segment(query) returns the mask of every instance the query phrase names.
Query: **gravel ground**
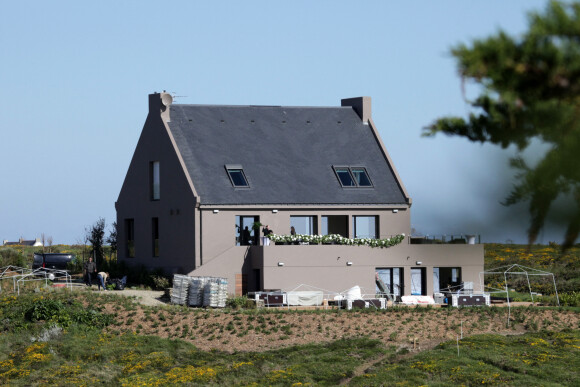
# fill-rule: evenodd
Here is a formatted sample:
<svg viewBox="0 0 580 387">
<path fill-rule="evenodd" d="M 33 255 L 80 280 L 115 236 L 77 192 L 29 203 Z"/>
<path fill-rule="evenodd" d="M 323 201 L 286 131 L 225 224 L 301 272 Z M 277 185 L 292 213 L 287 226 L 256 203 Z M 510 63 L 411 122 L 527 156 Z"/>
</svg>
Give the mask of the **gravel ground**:
<svg viewBox="0 0 580 387">
<path fill-rule="evenodd" d="M 141 304 L 150 306 L 165 305 L 169 304 L 169 299 L 164 298 L 164 291 L 158 291 L 135 289 L 125 289 L 121 291 L 110 291 L 112 294 L 129 297 L 136 297 L 136 300 Z M 73 289 L 82 290 L 87 290 L 86 285 L 79 283 L 73 283 Z M 99 291 L 96 285 L 92 285 L 92 289 L 95 293 Z"/>
<path fill-rule="evenodd" d="M 169 299 L 162 298 L 164 295 L 164 291 L 140 290 L 127 289 L 120 291 L 111 291 L 115 294 L 128 297 L 135 296 L 140 304 L 150 306 L 165 305 L 169 303 Z"/>
</svg>

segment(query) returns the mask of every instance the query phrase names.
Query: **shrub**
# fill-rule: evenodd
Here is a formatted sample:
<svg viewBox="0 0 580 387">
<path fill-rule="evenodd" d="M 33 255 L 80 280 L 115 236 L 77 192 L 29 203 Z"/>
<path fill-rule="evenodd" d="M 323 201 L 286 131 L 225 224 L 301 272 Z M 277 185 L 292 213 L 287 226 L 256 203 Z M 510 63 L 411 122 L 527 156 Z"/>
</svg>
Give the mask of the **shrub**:
<svg viewBox="0 0 580 387">
<path fill-rule="evenodd" d="M 168 278 L 164 276 L 158 275 L 153 275 L 152 274 L 151 279 L 153 283 L 153 289 L 158 290 L 163 290 L 170 287 L 170 282 Z"/>
<path fill-rule="evenodd" d="M 255 309 L 256 305 L 254 301 L 250 299 L 249 299 L 245 296 L 238 296 L 236 297 L 228 298 L 226 302 L 226 306 L 232 309 Z"/>
<path fill-rule="evenodd" d="M 572 291 L 574 292 L 559 294 L 560 304 L 560 305 L 565 306 L 580 306 L 580 292 Z"/>
<path fill-rule="evenodd" d="M 21 251 L 19 251 L 11 247 L 0 247 L 0 267 L 11 265 L 21 267 L 27 267 L 32 265 L 26 258 Z"/>
</svg>

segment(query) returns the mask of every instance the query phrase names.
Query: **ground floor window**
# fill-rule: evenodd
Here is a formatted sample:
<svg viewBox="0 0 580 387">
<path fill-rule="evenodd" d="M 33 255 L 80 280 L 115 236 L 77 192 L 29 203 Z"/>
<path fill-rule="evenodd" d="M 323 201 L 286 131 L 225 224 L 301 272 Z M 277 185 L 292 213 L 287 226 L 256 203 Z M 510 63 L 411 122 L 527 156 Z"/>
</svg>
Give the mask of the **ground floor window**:
<svg viewBox="0 0 580 387">
<path fill-rule="evenodd" d="M 411 268 L 411 295 L 426 295 L 426 282 L 425 268 Z"/>
<path fill-rule="evenodd" d="M 126 256 L 130 258 L 135 257 L 135 247 L 134 234 L 135 236 L 134 227 L 134 219 L 125 219 L 125 252 Z"/>
<path fill-rule="evenodd" d="M 400 297 L 403 293 L 403 268 L 376 268 L 376 275 L 375 279 L 376 285 L 376 290 L 375 290 L 377 294 L 383 293 L 387 293 L 395 297 Z"/>
<path fill-rule="evenodd" d="M 290 234 L 313 235 L 317 234 L 317 217 L 313 216 L 290 216 Z"/>
<path fill-rule="evenodd" d="M 259 216 L 236 216 L 235 225 L 235 246 L 245 246 L 257 244 L 258 239 L 260 230 L 254 230 L 253 226 L 255 222 L 259 222 Z"/>
<path fill-rule="evenodd" d="M 353 234 L 354 238 L 378 238 L 378 227 L 377 216 L 353 216 Z"/>
<path fill-rule="evenodd" d="M 157 218 L 152 218 L 152 251 L 153 257 L 159 257 L 159 219 Z"/>
<path fill-rule="evenodd" d="M 461 267 L 434 267 L 433 270 L 433 281 L 434 293 L 437 293 L 443 290 L 461 285 L 462 280 L 461 277 Z"/>
</svg>

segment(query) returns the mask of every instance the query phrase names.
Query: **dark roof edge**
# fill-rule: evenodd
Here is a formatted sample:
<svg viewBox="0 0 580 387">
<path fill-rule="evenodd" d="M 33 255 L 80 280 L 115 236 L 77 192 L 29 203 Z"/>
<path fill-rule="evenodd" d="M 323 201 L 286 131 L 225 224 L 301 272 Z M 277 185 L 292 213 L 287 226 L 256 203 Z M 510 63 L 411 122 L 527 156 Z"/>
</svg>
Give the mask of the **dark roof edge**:
<svg viewBox="0 0 580 387">
<path fill-rule="evenodd" d="M 172 107 L 176 106 L 191 107 L 218 107 L 241 108 L 285 108 L 308 109 L 352 109 L 352 106 L 302 106 L 280 105 L 231 105 L 209 104 L 175 104 L 175 103 L 170 106 Z"/>
</svg>

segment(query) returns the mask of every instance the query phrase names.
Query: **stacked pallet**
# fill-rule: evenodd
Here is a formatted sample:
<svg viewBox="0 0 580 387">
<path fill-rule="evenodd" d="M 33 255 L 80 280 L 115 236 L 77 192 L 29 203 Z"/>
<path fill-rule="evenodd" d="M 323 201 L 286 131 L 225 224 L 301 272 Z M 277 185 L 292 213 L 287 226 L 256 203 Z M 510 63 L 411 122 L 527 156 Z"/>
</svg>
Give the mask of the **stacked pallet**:
<svg viewBox="0 0 580 387">
<path fill-rule="evenodd" d="M 206 284 L 204 289 L 203 306 L 208 307 L 225 307 L 227 299 L 227 287 L 228 283 L 226 278 L 210 278 Z"/>
<path fill-rule="evenodd" d="M 218 303 L 218 290 L 219 286 L 217 282 L 212 280 L 206 284 L 204 289 L 203 304 L 204 307 L 217 307 Z"/>
<path fill-rule="evenodd" d="M 190 277 L 189 296 L 188 305 L 194 307 L 199 307 L 203 306 L 204 294 L 204 289 L 209 277 Z"/>
<path fill-rule="evenodd" d="M 190 283 L 190 277 L 183 275 L 175 274 L 173 278 L 173 286 L 171 296 L 171 303 L 181 305 L 185 305 L 187 301 L 189 285 Z"/>
<path fill-rule="evenodd" d="M 228 282 L 226 278 L 219 278 L 217 279 L 218 285 L 218 307 L 222 308 L 226 306 L 227 299 L 228 295 Z"/>
<path fill-rule="evenodd" d="M 173 288 L 171 298 L 172 304 L 186 305 L 194 307 L 209 307 L 222 308 L 226 306 L 228 291 L 228 282 L 226 278 L 210 277 L 192 277 L 175 274 L 173 282 Z"/>
</svg>

